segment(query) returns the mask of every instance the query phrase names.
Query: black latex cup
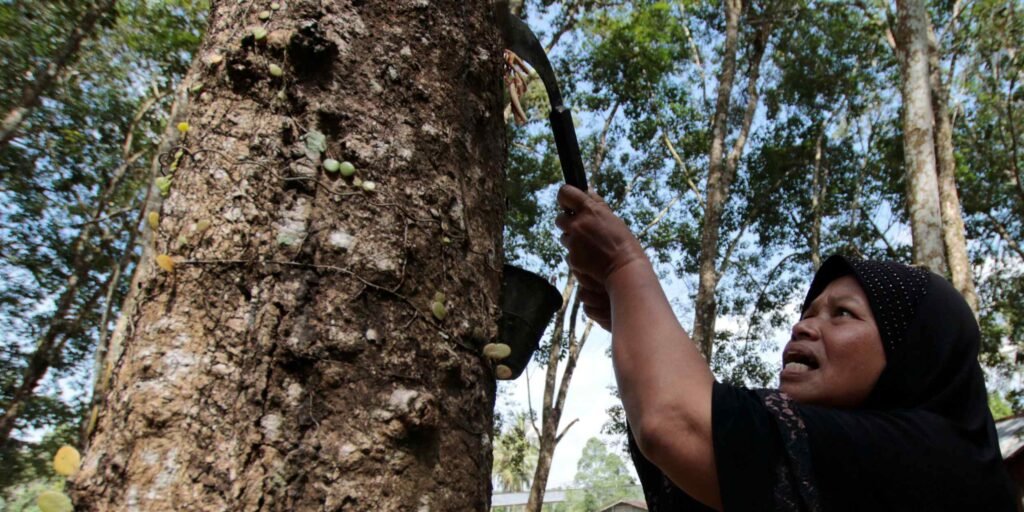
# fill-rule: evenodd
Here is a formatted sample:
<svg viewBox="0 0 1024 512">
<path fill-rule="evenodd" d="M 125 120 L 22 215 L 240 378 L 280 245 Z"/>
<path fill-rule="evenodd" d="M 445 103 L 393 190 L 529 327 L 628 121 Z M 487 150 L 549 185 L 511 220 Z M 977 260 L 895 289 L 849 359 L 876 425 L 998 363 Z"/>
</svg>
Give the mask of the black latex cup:
<svg viewBox="0 0 1024 512">
<path fill-rule="evenodd" d="M 512 353 L 500 362 L 512 370 L 511 380 L 517 378 L 528 364 L 553 316 L 562 305 L 562 296 L 558 289 L 541 276 L 510 265 L 504 265 L 501 302 L 502 314 L 499 324 L 499 342 L 509 345 Z"/>
</svg>

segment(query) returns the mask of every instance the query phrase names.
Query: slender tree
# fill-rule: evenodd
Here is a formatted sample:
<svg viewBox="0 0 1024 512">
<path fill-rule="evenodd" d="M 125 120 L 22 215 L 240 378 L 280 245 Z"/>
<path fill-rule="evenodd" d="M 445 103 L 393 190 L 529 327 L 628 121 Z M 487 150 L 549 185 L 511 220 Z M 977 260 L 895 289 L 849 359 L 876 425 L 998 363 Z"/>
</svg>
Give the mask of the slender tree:
<svg viewBox="0 0 1024 512">
<path fill-rule="evenodd" d="M 913 263 L 924 265 L 940 274 L 946 274 L 948 270 L 944 241 L 936 159 L 935 136 L 935 122 L 929 64 L 930 47 L 929 42 L 930 20 L 923 0 L 899 0 L 897 4 L 895 42 L 901 78 L 903 142 L 905 159 L 907 207 L 913 240 Z"/>
<path fill-rule="evenodd" d="M 0 149 L 7 145 L 16 135 L 19 128 L 32 111 L 39 103 L 42 96 L 55 82 L 77 56 L 84 40 L 94 35 L 101 20 L 112 12 L 117 0 L 100 0 L 87 7 L 79 22 L 75 25 L 55 53 L 41 62 L 37 69 L 30 71 L 34 79 L 25 85 L 19 101 L 5 113 L 0 126 Z"/>
<path fill-rule="evenodd" d="M 108 354 L 109 385 L 72 492 L 79 510 L 203 510 L 414 509 L 487 510 L 490 491 L 490 433 L 495 377 L 477 346 L 495 337 L 499 301 L 503 135 L 501 116 L 501 47 L 488 2 L 286 2 L 278 11 L 226 0 L 212 3 L 209 29 L 186 82 L 193 95 L 180 125 L 181 139 L 164 157 L 154 192 L 167 196 L 155 218 L 154 257 L 144 260 L 131 291 L 137 304 L 125 312 L 123 344 Z"/>
<path fill-rule="evenodd" d="M 942 57 L 940 45 L 935 33 L 934 27 L 929 17 L 928 33 L 929 53 L 929 80 L 932 96 L 933 115 L 935 119 L 934 140 L 945 251 L 951 279 L 954 286 L 964 297 L 977 317 L 978 313 L 978 299 L 974 283 L 974 277 L 968 254 L 965 228 L 959 196 L 956 177 L 956 165 L 953 142 L 952 116 L 949 107 L 950 93 L 948 79 L 944 79 L 940 62 Z M 955 30 L 961 7 L 960 2 L 955 2 L 951 19 L 948 25 L 948 31 Z"/>
<path fill-rule="evenodd" d="M 773 28 L 773 19 L 763 12 L 753 31 L 747 63 L 748 67 L 745 108 L 730 150 L 725 152 L 729 130 L 729 116 L 734 82 L 736 77 L 737 57 L 740 39 L 740 21 L 745 5 L 741 0 L 725 0 L 725 41 L 722 52 L 722 64 L 719 76 L 713 117 L 702 225 L 700 233 L 700 250 L 698 276 L 699 282 L 694 308 L 693 338 L 706 358 L 711 359 L 714 346 L 717 311 L 716 293 L 719 281 L 728 262 L 728 257 L 719 265 L 722 216 L 730 196 L 730 188 L 735 177 L 759 101 L 758 82 L 762 60 Z"/>
</svg>

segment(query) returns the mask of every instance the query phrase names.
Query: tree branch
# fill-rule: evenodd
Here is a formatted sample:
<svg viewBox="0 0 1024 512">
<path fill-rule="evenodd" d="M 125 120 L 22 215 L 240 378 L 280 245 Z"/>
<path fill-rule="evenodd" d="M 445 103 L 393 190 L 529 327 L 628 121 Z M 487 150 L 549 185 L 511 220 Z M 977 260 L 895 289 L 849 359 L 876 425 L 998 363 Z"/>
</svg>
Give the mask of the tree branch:
<svg viewBox="0 0 1024 512">
<path fill-rule="evenodd" d="M 598 188 L 600 172 L 599 172 L 607 151 L 607 136 L 615 116 L 620 106 L 620 101 L 616 101 L 606 117 L 599 139 L 598 145 L 594 153 L 591 164 L 591 188 L 595 190 Z"/>
<path fill-rule="evenodd" d="M 681 168 L 688 187 L 694 192 L 702 209 L 704 209 L 705 205 L 703 197 L 700 191 L 691 178 L 690 173 L 685 163 L 674 147 L 665 129 L 662 127 L 662 133 L 663 141 L 675 161 Z"/>
<path fill-rule="evenodd" d="M 1003 223 L 999 220 L 989 211 L 985 211 L 984 214 L 994 228 L 1007 245 L 1024 260 L 1024 250 L 1010 234 Z"/>
<path fill-rule="evenodd" d="M 49 62 L 41 65 L 33 74 L 37 78 L 25 87 L 17 106 L 8 111 L 0 125 L 0 149 L 4 148 L 14 137 L 21 125 L 38 104 L 42 94 L 50 88 L 58 76 L 75 57 L 84 39 L 93 34 L 96 25 L 102 16 L 113 9 L 116 0 L 104 0 L 99 4 L 88 10 L 80 21 L 76 25 L 61 47 Z"/>
<path fill-rule="evenodd" d="M 574 418 L 556 437 L 556 444 L 561 441 L 561 440 L 571 427 L 578 422 L 578 418 Z"/>
</svg>

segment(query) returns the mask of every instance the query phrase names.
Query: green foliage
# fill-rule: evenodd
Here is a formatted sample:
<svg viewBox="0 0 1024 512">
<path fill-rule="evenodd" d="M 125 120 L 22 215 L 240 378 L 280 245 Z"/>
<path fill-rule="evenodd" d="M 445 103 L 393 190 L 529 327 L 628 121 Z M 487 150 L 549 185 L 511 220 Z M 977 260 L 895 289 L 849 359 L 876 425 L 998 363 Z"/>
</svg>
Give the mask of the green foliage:
<svg viewBox="0 0 1024 512">
<path fill-rule="evenodd" d="M 63 482 L 64 478 L 56 474 L 52 466 L 54 455 L 61 446 L 68 444 L 76 444 L 78 437 L 77 425 L 70 421 L 60 422 L 37 442 L 31 443 L 16 440 L 0 452 L 0 460 L 4 462 L 5 471 L 0 474 L 0 489 L 4 490 L 0 497 L 5 494 L 12 499 L 17 492 L 14 488 L 19 484 L 45 482 L 49 484 L 55 482 Z"/>
<path fill-rule="evenodd" d="M 1017 2 L 985 0 L 971 3 L 961 16 L 959 28 L 950 38 L 949 44 L 961 55 L 958 79 L 965 98 L 956 104 L 961 121 L 955 126 L 954 139 L 959 189 L 968 235 L 972 242 L 969 247 L 974 265 L 979 269 L 977 285 L 981 305 L 982 361 L 1012 379 L 1024 361 L 1024 249 L 1024 140 L 1024 130 L 1020 129 L 1024 103 L 1024 86 L 1019 78 L 1024 71 L 1024 57 L 1019 50 L 1019 43 L 1024 37 L 1024 13 Z M 1015 388 L 1008 395 L 1016 411 L 1021 411 L 1021 405 L 1012 398 L 1021 396 L 1020 379 L 1015 377 Z"/>
<path fill-rule="evenodd" d="M 577 466 L 577 471 L 573 486 L 581 490 L 569 492 L 567 496 L 568 510 L 572 512 L 594 512 L 618 500 L 625 499 L 643 499 L 641 492 L 621 457 L 615 453 L 608 450 L 605 444 L 598 438 L 590 438 L 585 445 Z"/>
<path fill-rule="evenodd" d="M 38 462 L 53 455 L 48 436 L 33 442 L 38 435 L 56 428 L 65 442 L 74 439 L 91 390 L 92 355 L 101 332 L 107 328 L 100 321 L 109 305 L 108 323 L 114 320 L 138 249 L 128 243 L 140 220 L 139 209 L 144 185 L 150 182 L 148 170 L 161 134 L 172 91 L 188 67 L 204 27 L 207 2 L 123 0 L 117 4 L 116 15 L 102 21 L 96 37 L 83 43 L 79 54 L 23 124 L 12 142 L 0 151 L 0 233 L 0 331 L 0 412 L 5 412 L 14 401 L 35 352 L 46 374 L 23 404 L 13 440 L 0 450 L 0 492 L 16 483 L 36 479 Z M 8 71 L 0 77 L 0 107 L 5 112 L 17 105 L 29 72 L 49 58 L 87 6 L 87 2 L 0 2 L 0 29 L 11 35 L 0 48 L 0 60 Z"/>
<path fill-rule="evenodd" d="M 494 446 L 492 472 L 493 483 L 496 491 L 505 492 L 522 492 L 528 490 L 536 467 L 538 452 L 537 439 L 529 435 L 527 422 L 529 416 L 524 412 L 518 412 L 513 415 L 511 423 L 507 428 L 495 437 Z"/>
<path fill-rule="evenodd" d="M 988 406 L 993 417 L 996 421 L 1014 414 L 1011 404 L 998 392 L 990 392 L 988 396 Z"/>
</svg>

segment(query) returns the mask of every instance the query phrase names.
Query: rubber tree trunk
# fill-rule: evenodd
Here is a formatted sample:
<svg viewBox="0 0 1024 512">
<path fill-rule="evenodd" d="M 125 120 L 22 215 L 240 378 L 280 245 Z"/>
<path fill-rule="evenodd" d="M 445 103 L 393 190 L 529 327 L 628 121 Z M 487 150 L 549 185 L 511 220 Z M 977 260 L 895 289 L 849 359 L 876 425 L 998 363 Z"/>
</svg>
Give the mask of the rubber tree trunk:
<svg viewBox="0 0 1024 512">
<path fill-rule="evenodd" d="M 943 82 L 939 62 L 940 52 L 933 28 L 929 19 L 929 55 L 930 79 L 935 127 L 934 140 L 938 173 L 938 185 L 943 228 L 943 236 L 950 276 L 954 287 L 962 294 L 976 316 L 978 315 L 978 299 L 974 284 L 973 275 L 967 251 L 965 228 L 956 183 L 956 165 L 952 137 L 952 121 L 948 106 L 949 92 L 947 85 Z"/>
<path fill-rule="evenodd" d="M 189 107 L 188 131 L 162 162 L 171 186 L 160 212 L 152 253 L 172 257 L 173 271 L 156 268 L 153 257 L 139 263 L 148 269 L 132 286 L 137 305 L 126 312 L 125 331 L 72 494 L 79 510 L 487 510 L 489 506 L 494 375 L 477 347 L 495 337 L 500 288 L 504 130 L 501 120 L 501 48 L 487 1 L 423 0 L 376 2 L 292 0 L 265 17 L 247 2 L 213 1 L 209 31 L 187 80 L 194 95 Z M 352 163 L 356 174 L 347 178 L 324 168 L 326 157 Z"/>
<path fill-rule="evenodd" d="M 827 199 L 828 182 L 827 169 L 823 167 L 823 148 L 827 141 L 826 136 L 827 120 L 819 124 L 819 132 L 816 138 L 812 178 L 811 205 L 812 221 L 809 245 L 811 262 L 815 272 L 821 267 L 821 236 L 824 204 Z"/>
<path fill-rule="evenodd" d="M 735 78 L 739 25 L 742 4 L 741 0 L 724 0 L 726 32 L 712 127 L 712 139 L 709 155 L 709 169 L 703 221 L 701 231 L 701 248 L 699 258 L 698 290 L 696 299 L 693 338 L 706 358 L 710 361 L 714 337 L 714 320 L 716 315 L 717 261 L 721 218 L 725 204 L 728 179 L 725 158 L 725 140 L 728 130 L 728 118 L 731 95 Z"/>
<path fill-rule="evenodd" d="M 900 67 L 903 106 L 902 117 L 907 190 L 907 207 L 911 225 L 914 263 L 924 265 L 937 273 L 945 275 L 947 271 L 938 185 L 938 171 L 936 163 L 932 95 L 929 74 L 929 52 L 928 31 L 930 23 L 925 4 L 922 0 L 898 0 L 897 8 L 896 51 Z"/>
</svg>

